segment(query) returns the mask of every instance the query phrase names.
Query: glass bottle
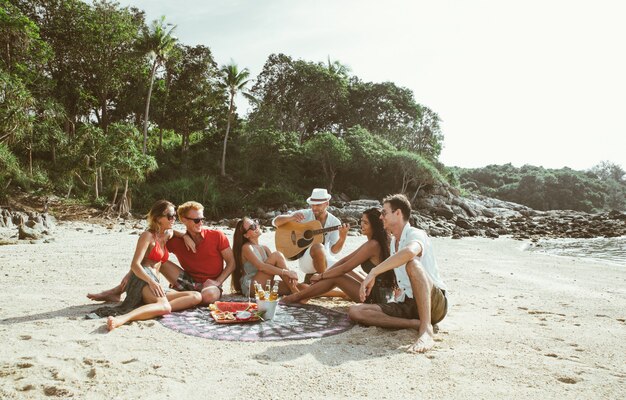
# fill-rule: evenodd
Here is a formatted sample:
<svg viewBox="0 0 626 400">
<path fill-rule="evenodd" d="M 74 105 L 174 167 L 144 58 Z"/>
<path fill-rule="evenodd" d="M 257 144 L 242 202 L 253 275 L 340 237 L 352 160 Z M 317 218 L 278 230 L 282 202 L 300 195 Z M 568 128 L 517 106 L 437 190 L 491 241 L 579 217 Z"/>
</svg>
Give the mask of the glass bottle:
<svg viewBox="0 0 626 400">
<path fill-rule="evenodd" d="M 270 293 L 269 298 L 270 301 L 274 301 L 278 299 L 279 281 L 277 280 L 276 279 Z"/>
</svg>

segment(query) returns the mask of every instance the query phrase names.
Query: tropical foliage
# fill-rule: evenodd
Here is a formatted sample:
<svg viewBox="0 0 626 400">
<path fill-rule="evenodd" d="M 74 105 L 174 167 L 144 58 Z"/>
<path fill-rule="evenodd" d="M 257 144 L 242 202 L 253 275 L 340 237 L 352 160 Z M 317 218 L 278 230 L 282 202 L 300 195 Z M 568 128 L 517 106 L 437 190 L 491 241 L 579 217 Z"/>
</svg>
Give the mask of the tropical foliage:
<svg viewBox="0 0 626 400">
<path fill-rule="evenodd" d="M 623 204 L 623 172 L 608 164 L 586 173 L 545 171 L 505 173 L 456 170 L 453 174 L 437 161 L 444 143 L 438 114 L 427 106 L 417 103 L 413 92 L 392 82 L 368 82 L 351 73 L 350 68 L 337 60 L 316 61 L 298 60 L 283 54 L 270 54 L 258 76 L 251 77 L 248 69 L 233 62 L 219 67 L 209 46 L 179 43 L 165 17 L 146 22 L 143 11 L 102 0 L 89 3 L 77 0 L 0 0 L 0 198 L 25 189 L 92 202 L 124 215 L 132 208 L 141 212 L 159 197 L 178 203 L 191 199 L 203 202 L 209 216 L 236 214 L 261 206 L 279 207 L 301 203 L 312 187 L 321 186 L 355 199 L 362 196 L 377 198 L 401 190 L 414 201 L 424 190 L 459 178 L 477 190 L 542 207 L 574 207 L 591 209 Z M 252 108 L 247 116 L 235 107 L 244 95 Z M 533 188 L 535 195 L 528 199 L 520 195 Z M 574 206 L 559 197 L 576 197 Z M 484 174 L 486 182 L 477 179 Z"/>
</svg>

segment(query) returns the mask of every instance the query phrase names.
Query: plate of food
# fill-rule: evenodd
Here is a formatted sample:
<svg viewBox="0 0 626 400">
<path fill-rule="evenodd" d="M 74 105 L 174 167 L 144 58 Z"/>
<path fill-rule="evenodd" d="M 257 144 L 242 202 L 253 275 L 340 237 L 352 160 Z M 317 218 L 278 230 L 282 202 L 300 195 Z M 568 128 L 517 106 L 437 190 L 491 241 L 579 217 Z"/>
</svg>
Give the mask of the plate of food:
<svg viewBox="0 0 626 400">
<path fill-rule="evenodd" d="M 255 322 L 261 320 L 263 312 L 258 311 L 256 303 L 246 302 L 217 302 L 210 305 L 211 315 L 216 322 L 224 324 L 233 323 L 238 323 Z"/>
</svg>

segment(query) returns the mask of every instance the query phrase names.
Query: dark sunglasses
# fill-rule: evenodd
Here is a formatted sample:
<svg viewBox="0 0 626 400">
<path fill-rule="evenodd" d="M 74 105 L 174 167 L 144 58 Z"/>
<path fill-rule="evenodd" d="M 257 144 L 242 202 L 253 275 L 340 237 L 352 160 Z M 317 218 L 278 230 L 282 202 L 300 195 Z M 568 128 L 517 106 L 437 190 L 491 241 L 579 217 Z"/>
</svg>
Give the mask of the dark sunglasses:
<svg viewBox="0 0 626 400">
<path fill-rule="evenodd" d="M 253 220 L 253 222 L 248 228 L 244 230 L 244 234 L 250 231 L 256 231 L 259 226 L 259 224 L 258 220 Z"/>
<path fill-rule="evenodd" d="M 196 225 L 197 224 L 205 221 L 205 218 L 204 217 L 200 218 L 192 218 L 184 217 L 186 218 L 193 221 Z"/>
<path fill-rule="evenodd" d="M 176 219 L 176 214 L 174 213 L 170 214 L 164 214 L 163 216 L 167 218 L 167 219 L 171 221 Z"/>
</svg>

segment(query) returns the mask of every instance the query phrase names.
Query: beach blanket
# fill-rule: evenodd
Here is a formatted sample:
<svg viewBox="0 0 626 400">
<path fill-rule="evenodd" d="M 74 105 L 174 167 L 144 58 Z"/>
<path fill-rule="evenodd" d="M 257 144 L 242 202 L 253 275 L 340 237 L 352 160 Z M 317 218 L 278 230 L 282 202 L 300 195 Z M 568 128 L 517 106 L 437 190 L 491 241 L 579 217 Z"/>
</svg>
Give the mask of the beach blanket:
<svg viewBox="0 0 626 400">
<path fill-rule="evenodd" d="M 212 318 L 208 307 L 200 307 L 169 314 L 160 319 L 160 323 L 169 328 L 184 334 L 217 340 L 240 341 L 252 342 L 257 341 L 267 341 L 298 340 L 323 337 L 338 334 L 351 328 L 353 324 L 348 318 L 346 314 L 314 305 L 291 305 L 279 304 L 274 318 L 270 320 L 247 323 L 227 324 L 219 324 Z"/>
</svg>

